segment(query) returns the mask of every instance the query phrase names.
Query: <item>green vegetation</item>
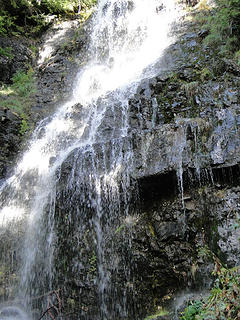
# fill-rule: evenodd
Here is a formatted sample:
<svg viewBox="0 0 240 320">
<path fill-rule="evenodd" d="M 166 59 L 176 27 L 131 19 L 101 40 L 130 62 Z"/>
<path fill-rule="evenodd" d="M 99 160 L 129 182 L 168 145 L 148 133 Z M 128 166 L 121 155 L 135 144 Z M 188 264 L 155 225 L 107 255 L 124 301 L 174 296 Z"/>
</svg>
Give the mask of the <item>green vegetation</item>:
<svg viewBox="0 0 240 320">
<path fill-rule="evenodd" d="M 214 273 L 217 277 L 215 281 L 215 285 L 212 289 L 208 298 L 191 302 L 185 310 L 184 315 L 180 318 L 183 320 L 202 320 L 206 319 L 219 320 L 223 319 L 232 320 L 236 320 L 240 318 L 240 268 L 236 267 L 231 269 L 223 268 L 217 263 L 216 269 L 217 269 Z"/>
<path fill-rule="evenodd" d="M 44 31 L 53 17 L 49 16 L 59 17 L 75 15 L 77 13 L 85 19 L 89 14 L 89 9 L 96 5 L 97 0 L 12 0 L 8 1 L 0 0 L 0 5 L 1 9 L 0 16 L 0 36 L 7 36 L 11 35 L 15 36 L 22 35 L 38 36 Z"/>
<path fill-rule="evenodd" d="M 33 97 L 33 96 L 36 91 L 34 79 L 34 73 L 32 68 L 30 68 L 27 73 L 23 72 L 24 71 L 19 71 L 13 76 L 12 80 L 13 84 L 9 86 L 3 86 L 0 90 L 0 102 L 2 107 L 9 109 L 14 112 L 18 114 L 22 119 L 21 127 L 19 133 L 22 135 L 29 129 L 28 118 Z"/>
<path fill-rule="evenodd" d="M 201 258 L 202 258 L 207 261 L 214 261 L 214 259 L 216 259 L 215 255 L 213 253 L 206 244 L 205 246 L 199 248 L 198 251 L 198 257 Z"/>
<path fill-rule="evenodd" d="M 116 234 L 121 232 L 122 231 L 123 231 L 126 226 L 123 224 L 121 224 L 116 230 L 115 232 Z"/>
<path fill-rule="evenodd" d="M 207 80 L 209 80 L 213 78 L 213 74 L 212 73 L 209 69 L 210 68 L 205 67 L 198 72 L 196 73 L 199 74 L 200 80 L 203 82 Z"/>
<path fill-rule="evenodd" d="M 206 1 L 202 0 L 199 6 L 200 12 L 197 18 L 199 22 L 205 23 L 204 27 L 209 33 L 204 40 L 204 44 L 208 46 L 214 47 L 222 56 L 227 57 L 234 58 L 236 62 L 240 64 L 239 54 L 240 44 L 240 0 L 215 0 L 216 7 L 210 8 L 206 5 Z"/>
<path fill-rule="evenodd" d="M 12 88 L 18 96 L 26 98 L 29 98 L 35 91 L 34 79 L 33 77 L 34 73 L 32 68 L 31 67 L 27 73 L 20 71 L 16 72 L 12 79 L 13 83 Z"/>
<path fill-rule="evenodd" d="M 185 93 L 187 97 L 187 98 L 192 100 L 196 94 L 199 87 L 199 82 L 197 81 L 193 81 L 191 82 L 187 82 L 182 84 L 181 87 L 181 88 Z"/>
<path fill-rule="evenodd" d="M 185 320 L 195 320 L 197 315 L 201 312 L 203 306 L 203 302 L 200 300 L 196 300 L 192 302 L 191 302 L 189 306 L 185 309 L 184 316 L 180 319 Z"/>
<path fill-rule="evenodd" d="M 14 55 L 12 53 L 12 48 L 8 47 L 2 48 L 1 46 L 0 48 L 0 56 L 5 56 L 11 59 L 15 58 L 14 57 Z"/>
<path fill-rule="evenodd" d="M 145 320 L 153 320 L 158 319 L 158 317 L 168 316 L 166 315 L 170 314 L 165 310 L 161 308 L 153 315 L 149 316 L 144 319 Z"/>
<path fill-rule="evenodd" d="M 92 255 L 89 260 L 90 267 L 89 272 L 91 273 L 95 273 L 97 269 L 97 258 L 95 252 L 93 251 Z"/>
<path fill-rule="evenodd" d="M 4 10 L 1 10 L 0 17 L 0 36 L 4 36 L 7 35 L 14 25 L 14 17 L 12 17 L 9 13 Z"/>
</svg>

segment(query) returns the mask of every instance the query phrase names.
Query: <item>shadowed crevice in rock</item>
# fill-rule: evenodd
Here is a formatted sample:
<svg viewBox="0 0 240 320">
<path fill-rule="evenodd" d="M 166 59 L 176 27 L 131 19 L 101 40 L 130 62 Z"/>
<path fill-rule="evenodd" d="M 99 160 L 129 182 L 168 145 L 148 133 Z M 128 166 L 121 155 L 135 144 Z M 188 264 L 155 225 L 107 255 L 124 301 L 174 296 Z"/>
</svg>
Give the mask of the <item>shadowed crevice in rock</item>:
<svg viewBox="0 0 240 320">
<path fill-rule="evenodd" d="M 177 194 L 179 192 L 178 187 L 177 177 L 175 171 L 173 171 L 168 173 L 145 177 L 138 180 L 139 192 L 139 197 L 141 202 L 141 206 L 144 208 L 151 206 L 155 199 L 156 200 L 174 198 Z"/>
<path fill-rule="evenodd" d="M 183 188 L 184 192 L 188 192 L 192 188 L 197 188 L 202 187 L 207 185 L 222 189 L 228 186 L 232 186 L 233 187 L 240 184 L 240 167 L 238 163 L 236 165 L 228 167 L 212 168 L 202 168 L 198 173 L 196 169 L 190 168 L 186 171 L 183 172 Z M 166 173 L 150 176 L 144 177 L 137 180 L 139 191 L 139 198 L 141 203 L 141 207 L 145 209 L 150 208 L 153 202 L 158 201 L 169 199 L 173 199 L 181 193 L 178 183 L 177 175 L 176 171 L 171 171 Z M 187 201 L 190 199 L 186 196 L 183 200 Z"/>
</svg>

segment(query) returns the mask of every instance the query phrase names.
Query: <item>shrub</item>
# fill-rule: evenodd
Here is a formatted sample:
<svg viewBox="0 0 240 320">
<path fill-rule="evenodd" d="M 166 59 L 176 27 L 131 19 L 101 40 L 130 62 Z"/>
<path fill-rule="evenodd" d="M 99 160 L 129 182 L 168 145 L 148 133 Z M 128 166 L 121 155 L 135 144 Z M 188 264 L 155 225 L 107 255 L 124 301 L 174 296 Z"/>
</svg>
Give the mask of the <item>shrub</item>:
<svg viewBox="0 0 240 320">
<path fill-rule="evenodd" d="M 12 79 L 13 83 L 12 87 L 15 91 L 16 94 L 22 97 L 26 97 L 26 98 L 30 96 L 34 93 L 35 93 L 35 86 L 33 76 L 34 72 L 33 71 L 31 67 L 27 73 L 20 71 L 16 72 Z"/>
<path fill-rule="evenodd" d="M 6 36 L 8 34 L 15 24 L 14 22 L 15 18 L 10 15 L 9 14 L 9 13 L 3 10 L 1 10 L 0 17 L 0 36 Z"/>
<path fill-rule="evenodd" d="M 215 0 L 217 5 L 208 19 L 207 25 L 205 26 L 209 29 L 209 34 L 204 41 L 206 45 L 215 47 L 217 46 L 220 53 L 225 56 L 233 53 L 239 49 L 240 31 L 240 0 Z"/>
<path fill-rule="evenodd" d="M 235 54 L 235 59 L 237 62 L 239 66 L 240 64 L 240 50 L 238 50 Z"/>
<path fill-rule="evenodd" d="M 30 129 L 28 120 L 32 103 L 33 96 L 36 91 L 34 77 L 34 73 L 31 67 L 28 72 L 24 73 L 23 71 L 19 71 L 14 75 L 12 79 L 13 83 L 11 86 L 2 87 L 0 90 L 0 103 L 3 108 L 7 108 L 18 114 L 22 119 L 19 133 L 22 135 Z"/>
<path fill-rule="evenodd" d="M 46 27 L 49 23 L 46 18 L 49 15 L 53 15 L 60 16 L 72 14 L 79 11 L 79 8 L 85 11 L 90 8 L 94 6 L 97 2 L 96 0 L 40 0 L 42 1 L 34 0 L 11 0 L 7 1 L 3 0 L 0 0 L 1 13 L 0 14 L 0 36 L 13 35 L 17 35 L 21 34 L 28 35 L 34 35 L 38 36 Z"/>
<path fill-rule="evenodd" d="M 215 285 L 212 289 L 208 298 L 200 300 L 192 301 L 189 305 L 185 310 L 181 320 L 195 320 L 214 319 L 212 320 L 223 319 L 236 320 L 240 318 L 240 271 L 239 267 L 231 268 L 233 269 L 221 268 L 219 264 L 214 273 L 217 277 L 215 281 Z"/>
<path fill-rule="evenodd" d="M 10 47 L 6 47 L 4 48 L 0 47 L 0 55 L 5 56 L 11 59 L 15 58 L 14 57 L 14 55 L 12 53 L 12 48 Z"/>
</svg>

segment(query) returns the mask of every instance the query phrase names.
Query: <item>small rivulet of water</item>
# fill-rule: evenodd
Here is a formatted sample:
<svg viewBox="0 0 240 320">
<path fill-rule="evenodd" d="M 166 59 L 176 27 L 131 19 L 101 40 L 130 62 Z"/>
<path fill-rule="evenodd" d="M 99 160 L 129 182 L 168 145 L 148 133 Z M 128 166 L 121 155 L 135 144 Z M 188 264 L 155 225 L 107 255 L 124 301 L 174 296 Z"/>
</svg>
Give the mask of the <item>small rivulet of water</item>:
<svg viewBox="0 0 240 320">
<path fill-rule="evenodd" d="M 173 40 L 168 36 L 171 25 L 177 17 L 174 0 L 100 0 L 92 24 L 92 33 L 87 54 L 89 62 L 79 72 L 73 87 L 72 99 L 60 107 L 56 113 L 39 124 L 34 133 L 27 149 L 15 170 L 14 175 L 4 182 L 0 190 L 1 209 L 0 214 L 0 231 L 1 241 L 9 241 L 10 245 L 4 246 L 4 252 L 9 258 L 1 262 L 5 269 L 12 263 L 11 272 L 17 275 L 7 285 L 14 284 L 9 290 L 7 298 L 15 299 L 16 309 L 3 319 L 28 319 L 22 307 L 29 313 L 29 318 L 39 319 L 44 311 L 51 308 L 51 297 L 58 301 L 60 299 L 55 287 L 57 280 L 60 282 L 64 275 L 57 273 L 63 270 L 59 267 L 61 254 L 69 261 L 61 260 L 66 272 L 81 274 L 80 270 L 84 269 L 84 247 L 73 257 L 65 253 L 68 245 L 70 251 L 76 246 L 84 245 L 88 234 L 92 234 L 93 252 L 91 260 L 96 278 L 95 285 L 97 292 L 95 316 L 88 314 L 88 308 L 78 312 L 82 319 L 126 319 L 130 317 L 127 289 L 130 285 L 123 285 L 120 293 L 116 291 L 112 278 L 117 276 L 119 267 L 118 262 L 119 257 L 114 252 L 114 238 L 121 222 L 131 225 L 132 202 L 134 197 L 133 186 L 130 179 L 133 157 L 131 142 L 127 137 L 129 132 L 128 117 L 128 100 L 135 92 L 139 81 L 146 77 L 144 71 L 148 66 L 148 76 L 152 76 L 159 71 L 152 67 Z M 130 262 L 125 261 L 124 270 L 125 276 L 124 281 L 130 281 Z M 36 314 L 32 307 L 37 299 L 41 301 Z M 65 235 L 66 247 L 60 242 L 61 232 Z M 74 225 L 75 232 L 71 232 L 70 225 Z M 125 245 L 130 247 L 130 240 L 126 240 Z M 66 163 L 70 165 L 68 169 Z"/>
</svg>

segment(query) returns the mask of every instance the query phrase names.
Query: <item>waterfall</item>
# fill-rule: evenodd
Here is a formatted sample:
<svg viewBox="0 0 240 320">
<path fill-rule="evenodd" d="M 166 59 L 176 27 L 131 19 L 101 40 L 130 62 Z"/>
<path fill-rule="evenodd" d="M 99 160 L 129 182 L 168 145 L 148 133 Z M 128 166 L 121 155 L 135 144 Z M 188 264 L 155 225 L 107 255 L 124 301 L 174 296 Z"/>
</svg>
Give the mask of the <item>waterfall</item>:
<svg viewBox="0 0 240 320">
<path fill-rule="evenodd" d="M 97 319 L 126 319 L 129 314 L 127 289 L 123 289 L 120 297 L 113 287 L 111 270 L 117 271 L 117 263 L 114 259 L 114 243 L 108 239 L 114 239 L 117 231 L 111 226 L 121 227 L 122 222 L 131 227 L 131 205 L 134 196 L 132 192 L 131 169 L 133 155 L 131 141 L 127 139 L 129 130 L 128 117 L 128 100 L 135 93 L 137 85 L 141 79 L 155 75 L 154 63 L 161 58 L 165 48 L 169 46 L 172 40 L 168 33 L 177 15 L 174 0 L 100 0 L 93 20 L 91 38 L 87 54 L 88 64 L 80 70 L 73 85 L 72 99 L 61 106 L 55 114 L 40 123 L 34 133 L 27 149 L 11 177 L 1 186 L 0 193 L 1 210 L 0 215 L 0 230 L 1 240 L 8 232 L 15 233 L 21 230 L 21 241 L 18 250 L 22 246 L 18 286 L 14 289 L 16 301 L 21 301 L 31 317 L 38 319 L 31 310 L 33 300 L 49 291 L 56 290 L 55 285 L 61 278 L 57 264 L 58 257 L 63 257 L 61 263 L 65 263 L 65 248 L 58 243 L 60 231 L 67 236 L 77 234 L 76 243 L 84 242 L 90 232 L 94 240 L 91 248 L 94 252 L 91 260 L 96 270 L 98 311 Z M 77 272 L 84 267 L 84 254 L 80 252 L 71 261 L 72 272 Z M 85 309 L 81 319 L 94 319 Z M 69 205 L 69 212 L 62 211 L 61 205 Z M 70 224 L 76 227 L 77 232 L 71 234 Z M 130 273 L 128 266 L 125 266 L 126 280 Z M 43 301 L 42 312 L 48 307 L 47 302 Z M 65 183 L 64 187 L 58 185 L 62 179 Z M 69 174 L 63 179 L 64 170 Z M 131 246 L 129 239 L 125 244 Z"/>
</svg>

